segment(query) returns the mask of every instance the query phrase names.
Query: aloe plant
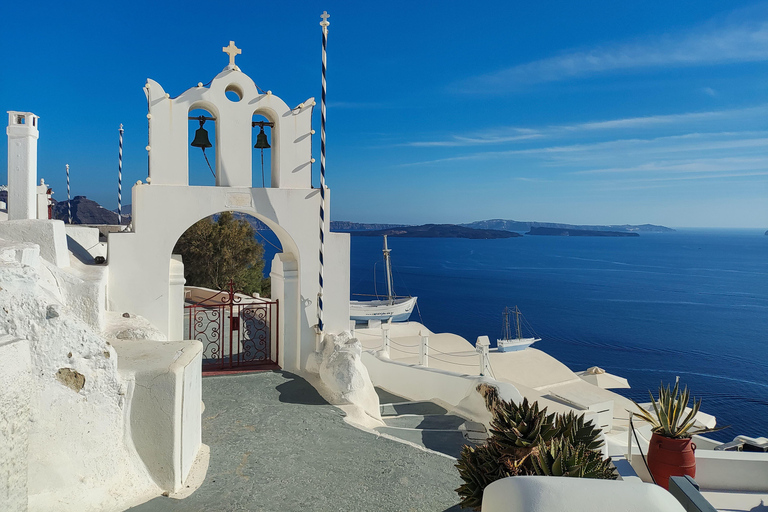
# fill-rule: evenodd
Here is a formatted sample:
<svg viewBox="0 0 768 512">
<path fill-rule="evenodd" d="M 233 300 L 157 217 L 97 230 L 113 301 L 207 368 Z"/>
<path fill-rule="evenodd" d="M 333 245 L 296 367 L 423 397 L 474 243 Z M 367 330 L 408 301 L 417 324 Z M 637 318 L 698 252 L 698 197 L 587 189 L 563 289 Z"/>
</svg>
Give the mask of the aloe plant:
<svg viewBox="0 0 768 512">
<path fill-rule="evenodd" d="M 455 491 L 459 494 L 461 507 L 480 510 L 484 488 L 496 480 L 509 476 L 526 475 L 548 475 L 611 479 L 615 479 L 616 475 L 609 459 L 604 459 L 598 449 L 603 443 L 600 437 L 601 431 L 590 421 L 585 421 L 585 414 L 577 415 L 572 412 L 563 415 L 547 414 L 547 408 L 539 409 L 538 402 L 529 403 L 526 398 L 519 404 L 501 399 L 497 388 L 482 383 L 476 389 L 483 397 L 492 416 L 490 431 L 491 435 L 486 444 L 475 447 L 465 446 L 456 465 L 464 483 Z"/>
<path fill-rule="evenodd" d="M 604 443 L 600 437 L 601 433 L 600 429 L 596 427 L 592 421 L 585 421 L 585 414 L 577 415 L 572 411 L 564 415 L 558 415 L 556 422 L 556 427 L 558 431 L 556 437 L 561 436 L 568 439 L 574 446 L 579 445 L 583 445 L 588 450 L 598 450 Z"/>
<path fill-rule="evenodd" d="M 609 459 L 603 459 L 601 453 L 586 449 L 583 444 L 571 445 L 565 437 L 551 441 L 550 445 L 540 444 L 537 451 L 531 458 L 533 468 L 536 475 L 608 479 L 616 479 L 617 475 Z"/>
<path fill-rule="evenodd" d="M 525 397 L 520 405 L 510 401 L 499 400 L 491 412 L 493 416 L 490 426 L 491 433 L 502 448 L 512 452 L 521 458 L 530 452 L 537 444 L 551 440 L 559 432 L 555 426 L 555 413 L 547 415 L 547 408 L 540 410 L 536 401 L 530 404 Z"/>
<path fill-rule="evenodd" d="M 681 392 L 678 381 L 673 388 L 660 384 L 658 401 L 654 399 L 653 395 L 649 390 L 653 411 L 648 411 L 633 400 L 639 411 L 632 413 L 651 424 L 653 432 L 668 438 L 683 439 L 689 438 L 693 435 L 721 430 L 728 427 L 719 427 L 711 428 L 699 427 L 695 428 L 695 417 L 701 407 L 701 400 L 693 399 L 693 405 L 686 415 L 686 409 L 690 400 L 690 393 L 686 385 Z"/>
<path fill-rule="evenodd" d="M 475 447 L 464 446 L 456 465 L 459 471 L 460 476 L 464 482 L 456 491 L 459 495 L 461 507 L 480 511 L 484 489 L 491 483 L 502 478 L 521 474 L 521 462 L 503 455 L 496 444 L 492 441 L 486 444 Z"/>
</svg>

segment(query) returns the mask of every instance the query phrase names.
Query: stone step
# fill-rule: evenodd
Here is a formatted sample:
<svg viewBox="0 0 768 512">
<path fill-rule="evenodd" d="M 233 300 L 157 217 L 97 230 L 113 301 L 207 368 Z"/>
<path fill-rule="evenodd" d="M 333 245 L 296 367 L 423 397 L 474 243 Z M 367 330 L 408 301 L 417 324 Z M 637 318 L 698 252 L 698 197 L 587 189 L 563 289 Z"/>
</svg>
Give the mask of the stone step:
<svg viewBox="0 0 768 512">
<path fill-rule="evenodd" d="M 389 416 L 398 416 L 407 414 L 427 416 L 434 415 L 443 415 L 448 412 L 446 409 L 432 402 L 424 401 L 410 401 L 412 402 L 386 403 L 380 405 L 380 412 L 382 417 Z"/>
<path fill-rule="evenodd" d="M 467 421 L 460 417 L 452 415 L 428 415 L 428 416 L 412 414 L 384 417 L 382 418 L 388 427 L 408 428 L 426 430 L 458 430 L 460 426 Z"/>
<path fill-rule="evenodd" d="M 389 435 L 453 457 L 458 458 L 460 454 L 462 447 L 467 444 L 473 444 L 465 438 L 461 431 L 455 430 L 451 431 L 437 430 L 426 430 L 386 427 L 377 427 L 376 430 Z"/>
</svg>

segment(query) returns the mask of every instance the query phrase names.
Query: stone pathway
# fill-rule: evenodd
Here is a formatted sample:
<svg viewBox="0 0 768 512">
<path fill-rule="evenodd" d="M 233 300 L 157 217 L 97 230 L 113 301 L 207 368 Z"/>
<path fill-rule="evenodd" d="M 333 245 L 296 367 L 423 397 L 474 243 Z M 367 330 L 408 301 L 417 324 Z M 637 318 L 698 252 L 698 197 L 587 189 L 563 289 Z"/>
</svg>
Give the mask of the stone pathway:
<svg viewBox="0 0 768 512">
<path fill-rule="evenodd" d="M 386 426 L 375 428 L 378 431 L 453 457 L 458 458 L 464 445 L 469 444 L 475 445 L 484 443 L 487 437 L 486 426 L 448 413 L 446 409 L 432 402 L 426 401 L 412 401 L 377 388 L 381 406 L 381 415 Z"/>
<path fill-rule="evenodd" d="M 453 460 L 362 431 L 343 422 L 343 412 L 329 404 L 303 379 L 287 372 L 266 372 L 252 374 L 203 378 L 203 397 L 206 407 L 203 417 L 203 442 L 211 447 L 210 465 L 202 487 L 184 500 L 160 497 L 129 510 L 136 512 L 337 511 L 458 511 L 456 489 L 461 482 Z"/>
</svg>

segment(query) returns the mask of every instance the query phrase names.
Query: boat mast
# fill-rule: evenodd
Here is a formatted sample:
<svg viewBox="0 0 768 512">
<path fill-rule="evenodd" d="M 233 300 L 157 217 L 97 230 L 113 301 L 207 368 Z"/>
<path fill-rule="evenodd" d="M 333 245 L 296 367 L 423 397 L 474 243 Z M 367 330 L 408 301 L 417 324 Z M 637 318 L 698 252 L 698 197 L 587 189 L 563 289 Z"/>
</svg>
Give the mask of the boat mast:
<svg viewBox="0 0 768 512">
<path fill-rule="evenodd" d="M 384 246 L 383 251 L 386 270 L 387 284 L 388 296 L 388 300 L 390 304 L 394 303 L 394 299 L 392 281 L 391 267 L 390 256 L 390 251 L 387 244 L 387 235 L 383 235 L 384 241 Z"/>
<path fill-rule="evenodd" d="M 505 307 L 503 314 L 504 319 L 503 330 L 502 336 L 504 340 L 511 340 L 511 331 L 509 321 L 509 316 L 511 312 L 510 307 Z"/>
<path fill-rule="evenodd" d="M 516 322 L 516 327 L 517 339 L 522 339 L 520 323 L 520 314 L 519 310 L 517 306 L 515 306 Z"/>
</svg>

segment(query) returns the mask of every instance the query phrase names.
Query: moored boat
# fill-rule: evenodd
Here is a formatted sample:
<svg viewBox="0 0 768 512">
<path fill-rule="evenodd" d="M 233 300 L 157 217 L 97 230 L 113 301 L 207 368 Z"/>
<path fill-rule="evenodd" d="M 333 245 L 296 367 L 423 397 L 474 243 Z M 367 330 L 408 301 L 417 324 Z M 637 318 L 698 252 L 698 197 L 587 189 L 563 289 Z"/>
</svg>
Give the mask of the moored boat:
<svg viewBox="0 0 768 512">
<path fill-rule="evenodd" d="M 502 338 L 497 340 L 498 352 L 507 352 L 523 350 L 541 339 L 535 337 L 523 338 L 521 329 L 520 320 L 521 314 L 517 306 L 513 308 L 505 307 L 503 314 L 503 323 Z M 512 338 L 512 329 L 510 321 L 510 315 L 515 314 L 515 331 L 516 337 Z"/>
<path fill-rule="evenodd" d="M 397 297 L 394 293 L 391 267 L 390 252 L 387 243 L 387 235 L 384 235 L 384 245 L 383 252 L 386 271 L 387 289 L 387 298 L 367 301 L 350 300 L 350 319 L 360 322 L 366 322 L 369 320 L 378 320 L 399 322 L 403 322 L 408 320 L 416 304 L 417 297 Z"/>
</svg>

